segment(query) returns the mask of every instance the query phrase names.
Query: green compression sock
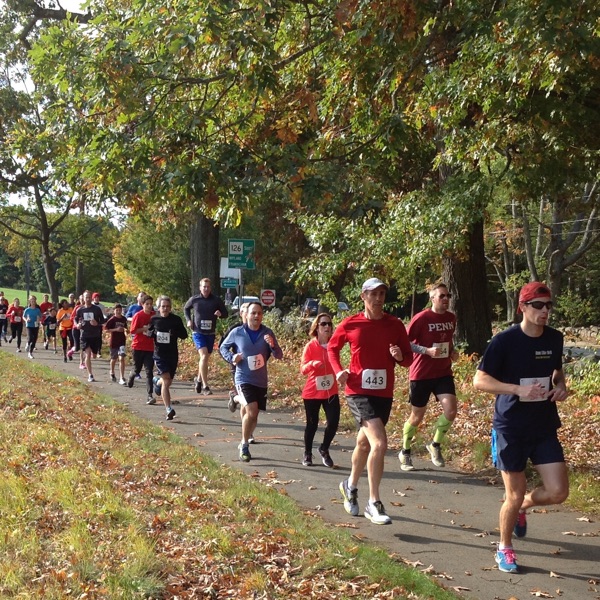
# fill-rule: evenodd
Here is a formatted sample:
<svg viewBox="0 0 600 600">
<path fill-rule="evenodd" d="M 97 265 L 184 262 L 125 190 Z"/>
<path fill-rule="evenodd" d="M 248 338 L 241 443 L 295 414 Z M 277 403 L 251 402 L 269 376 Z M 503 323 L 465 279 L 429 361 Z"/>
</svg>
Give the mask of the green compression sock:
<svg viewBox="0 0 600 600">
<path fill-rule="evenodd" d="M 415 426 L 411 425 L 409 421 L 406 421 L 403 428 L 403 450 L 411 450 L 411 444 L 412 440 L 416 433 L 418 428 Z"/>
<path fill-rule="evenodd" d="M 436 428 L 433 440 L 436 443 L 441 443 L 441 442 L 452 425 L 452 421 L 450 421 L 446 418 L 444 414 L 441 414 L 436 423 Z"/>
</svg>

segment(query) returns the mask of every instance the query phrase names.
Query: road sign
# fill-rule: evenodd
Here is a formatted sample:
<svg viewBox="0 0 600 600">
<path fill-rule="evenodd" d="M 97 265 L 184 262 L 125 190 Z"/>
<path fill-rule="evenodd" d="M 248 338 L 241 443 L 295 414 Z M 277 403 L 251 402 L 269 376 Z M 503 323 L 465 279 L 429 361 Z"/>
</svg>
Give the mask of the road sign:
<svg viewBox="0 0 600 600">
<path fill-rule="evenodd" d="M 275 290 L 269 289 L 262 289 L 260 299 L 262 304 L 267 307 L 273 307 L 275 304 L 276 294 Z"/>
<path fill-rule="evenodd" d="M 239 285 L 239 281 L 238 279 L 230 278 L 222 278 L 221 281 L 221 287 L 224 288 L 235 288 Z"/>
<path fill-rule="evenodd" d="M 255 239 L 228 239 L 228 267 L 232 268 L 255 269 Z"/>
</svg>

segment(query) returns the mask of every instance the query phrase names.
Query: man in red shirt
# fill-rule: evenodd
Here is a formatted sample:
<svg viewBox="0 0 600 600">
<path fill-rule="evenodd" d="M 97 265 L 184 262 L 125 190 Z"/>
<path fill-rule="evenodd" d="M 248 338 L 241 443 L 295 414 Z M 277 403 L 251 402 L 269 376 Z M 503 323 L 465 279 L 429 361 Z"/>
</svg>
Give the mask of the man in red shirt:
<svg viewBox="0 0 600 600">
<path fill-rule="evenodd" d="M 449 301 L 451 296 L 445 284 L 440 282 L 430 287 L 429 294 L 432 306 L 414 316 L 408 328 L 408 336 L 415 356 L 409 372 L 411 413 L 403 428 L 403 448 L 399 455 L 402 470 L 409 471 L 414 469 L 411 454 L 411 443 L 424 416 L 431 393 L 440 401 L 443 413 L 438 418 L 432 442 L 426 445 L 434 465 L 438 467 L 445 467 L 440 445 L 456 416 L 457 410 L 457 401 L 451 363 L 458 355 L 453 346 L 453 338 L 456 326 L 456 316 L 448 311 Z"/>
<path fill-rule="evenodd" d="M 132 319 L 130 332 L 133 336 L 132 346 L 134 367 L 130 373 L 127 382 L 129 388 L 133 387 L 134 381 L 136 377 L 144 366 L 146 373 L 147 399 L 146 404 L 155 404 L 156 400 L 153 395 L 154 345 L 154 341 L 149 330 L 148 332 L 151 319 L 154 314 L 152 297 L 148 296 L 144 299 L 143 310 L 136 313 Z"/>
<path fill-rule="evenodd" d="M 54 304 L 49 301 L 49 294 L 43 294 L 43 302 L 39 306 L 42 316 L 41 322 L 44 340 L 44 347 L 47 351 L 48 347 L 48 339 L 46 333 L 46 329 L 44 326 L 46 317 L 49 313 L 50 309 L 54 307 Z"/>
<path fill-rule="evenodd" d="M 328 345 L 328 355 L 339 385 L 345 385 L 346 400 L 359 428 L 355 448 L 352 455 L 352 469 L 348 479 L 341 482 L 339 487 L 343 498 L 345 511 L 356 517 L 359 513 L 357 484 L 363 470 L 367 468 L 369 487 L 369 500 L 363 514 L 374 524 L 387 524 L 392 523 L 380 499 L 379 488 L 383 473 L 385 455 L 387 448 L 386 424 L 389 419 L 393 401 L 394 371 L 396 365 L 408 367 L 412 361 L 412 354 L 406 331 L 402 321 L 382 311 L 388 286 L 377 278 L 369 278 L 362 286 L 361 298 L 364 303 L 364 311 L 343 320 L 334 333 Z M 350 346 L 351 358 L 349 367 L 344 368 L 340 361 L 340 352 L 347 342 Z"/>
</svg>

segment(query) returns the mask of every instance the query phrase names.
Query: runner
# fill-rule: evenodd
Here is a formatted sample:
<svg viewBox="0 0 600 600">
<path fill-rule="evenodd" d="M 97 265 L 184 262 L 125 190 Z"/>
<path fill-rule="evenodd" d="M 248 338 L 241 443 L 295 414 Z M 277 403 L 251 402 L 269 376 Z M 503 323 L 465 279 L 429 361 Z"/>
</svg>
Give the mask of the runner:
<svg viewBox="0 0 600 600">
<path fill-rule="evenodd" d="M 250 302 L 248 307 L 246 324 L 240 326 L 231 331 L 221 345 L 220 353 L 227 361 L 236 365 L 235 379 L 238 396 L 241 405 L 242 427 L 242 438 L 239 447 L 239 456 L 242 461 L 249 462 L 251 458 L 249 443 L 257 424 L 259 410 L 266 411 L 268 381 L 267 362 L 272 354 L 277 360 L 283 358 L 283 353 L 272 330 L 262 324 L 263 312 L 261 304 L 257 302 Z"/>
<path fill-rule="evenodd" d="M 495 465 L 501 472 L 505 489 L 505 498 L 500 511 L 500 542 L 495 557 L 499 570 L 509 573 L 519 573 L 512 542 L 512 536 L 524 537 L 527 531 L 526 510 L 535 506 L 544 506 L 563 503 L 569 495 L 569 480 L 562 447 L 556 433 L 561 424 L 556 403 L 566 399 L 568 394 L 562 366 L 563 334 L 547 325 L 552 303 L 551 290 L 540 282 L 531 282 L 520 290 L 518 311 L 524 313 L 522 322 L 496 335 L 486 350 L 474 378 L 475 389 L 496 395 L 492 435 L 492 455 Z M 526 466 L 529 458 L 541 478 L 541 483 L 527 494 Z"/>
<path fill-rule="evenodd" d="M 44 349 L 48 350 L 48 346 L 47 329 L 45 325 L 46 318 L 49 314 L 50 309 L 54 307 L 53 303 L 49 301 L 49 294 L 44 294 L 42 303 L 39 305 L 42 315 L 40 323 L 42 327 L 43 337 Z"/>
<path fill-rule="evenodd" d="M 452 370 L 452 361 L 457 359 L 458 355 L 453 346 L 453 338 L 456 325 L 456 316 L 448 311 L 449 301 L 451 296 L 445 284 L 440 282 L 428 289 L 432 306 L 414 316 L 408 328 L 408 335 L 414 355 L 409 372 L 411 413 L 403 428 L 403 450 L 398 454 L 402 470 L 409 471 L 413 469 L 411 450 L 412 441 L 424 417 L 431 393 L 435 396 L 440 403 L 443 411 L 437 420 L 433 439 L 426 447 L 435 466 L 444 468 L 445 464 L 440 445 L 457 416 L 457 401 Z"/>
<path fill-rule="evenodd" d="M 59 328 L 59 332 L 62 341 L 63 359 L 65 363 L 68 360 L 72 360 L 74 343 L 73 334 L 73 324 L 72 317 L 73 309 L 67 300 L 63 299 L 60 304 L 60 307 L 57 313 L 57 320 Z"/>
<path fill-rule="evenodd" d="M 11 328 L 11 336 L 8 341 L 10 344 L 16 337 L 17 347 L 16 353 L 21 353 L 21 346 L 23 323 L 24 308 L 20 304 L 19 298 L 15 298 L 13 302 L 9 307 L 7 311 L 7 315 L 9 319 Z"/>
<path fill-rule="evenodd" d="M 44 323 L 45 338 L 46 340 L 45 347 L 47 350 L 51 341 L 53 344 L 53 348 L 54 354 L 57 354 L 57 341 L 56 337 L 57 321 L 57 312 L 53 305 L 51 306 L 46 317 L 45 316 Z"/>
<path fill-rule="evenodd" d="M 136 313 L 143 310 L 143 305 L 147 295 L 144 291 L 140 291 L 137 296 L 137 301 L 129 307 L 125 315 L 128 321 L 131 321 Z"/>
<path fill-rule="evenodd" d="M 5 297 L 3 291 L 0 291 L 0 338 L 4 340 L 4 342 L 8 343 L 7 335 L 9 319 L 8 318 L 7 313 L 9 306 L 9 302 Z M 0 345 L 1 347 L 1 340 Z"/>
<path fill-rule="evenodd" d="M 352 457 L 352 466 L 349 478 L 341 482 L 339 487 L 343 498 L 345 511 L 356 517 L 359 513 L 357 483 L 366 465 L 369 485 L 369 500 L 363 513 L 373 524 L 390 524 L 392 519 L 387 515 L 381 501 L 379 487 L 383 475 L 385 454 L 387 449 L 387 437 L 385 428 L 392 408 L 395 365 L 409 367 L 412 361 L 412 353 L 404 325 L 399 319 L 382 311 L 388 286 L 377 278 L 369 278 L 362 286 L 361 298 L 364 303 L 364 312 L 345 318 L 338 327 L 329 342 L 328 353 L 330 361 L 335 371 L 338 385 L 345 385 L 346 399 L 359 429 Z M 343 368 L 340 359 L 340 352 L 347 342 L 350 346 L 351 357 L 349 368 Z"/>
<path fill-rule="evenodd" d="M 303 461 L 303 466 L 312 466 L 313 462 L 312 450 L 314 438 L 318 428 L 320 410 L 322 407 L 326 417 L 326 425 L 322 445 L 317 449 L 324 465 L 330 468 L 334 466 L 329 450 L 332 441 L 336 435 L 340 417 L 340 405 L 337 384 L 334 371 L 327 354 L 328 343 L 333 333 L 333 324 L 331 316 L 327 313 L 319 313 L 310 326 L 309 334 L 313 339 L 306 345 L 303 351 L 300 369 L 303 375 L 308 375 L 302 394 L 306 417 L 306 425 L 304 433 L 304 441 L 305 447 Z"/>
<path fill-rule="evenodd" d="M 37 303 L 37 299 L 34 295 L 30 295 L 28 302 L 28 307 L 24 310 L 23 317 L 27 331 L 28 339 L 26 348 L 28 353 L 28 358 L 32 359 L 34 358 L 33 353 L 35 350 L 36 343 L 38 338 L 42 315 L 42 313 Z"/>
<path fill-rule="evenodd" d="M 81 329 L 74 324 L 72 333 L 74 342 L 73 346 L 68 354 L 70 360 L 75 353 L 80 352 L 80 361 L 79 368 L 83 370 L 87 368 L 84 363 L 84 354 L 81 348 L 80 340 L 81 336 Z M 83 295 L 80 295 L 78 299 L 76 300 L 73 299 L 73 303 L 69 303 L 73 308 L 72 316 L 73 320 L 78 310 L 83 304 Z M 68 297 L 71 298 L 72 294 Z"/>
<path fill-rule="evenodd" d="M 228 313 L 223 301 L 218 297 L 211 293 L 211 283 L 209 278 L 202 278 L 199 283 L 200 294 L 190 297 L 183 308 L 188 327 L 193 331 L 192 337 L 199 354 L 198 375 L 195 380 L 195 392 L 210 396 L 212 393 L 208 385 L 208 372 L 209 358 L 214 348 L 216 323 L 218 318 L 226 318 Z"/>
<path fill-rule="evenodd" d="M 172 302 L 168 296 L 161 296 L 158 301 L 158 307 L 159 314 L 152 317 L 148 331 L 155 341 L 154 352 L 154 360 L 161 382 L 156 384 L 160 388 L 162 401 L 165 407 L 167 420 L 171 420 L 177 415 L 171 404 L 171 397 L 170 388 L 178 367 L 178 339 L 187 339 L 188 333 L 180 317 L 172 313 Z"/>
<path fill-rule="evenodd" d="M 108 312 L 106 307 L 100 301 L 100 295 L 97 291 L 92 294 L 92 304 L 97 307 L 102 311 L 105 321 L 108 317 Z M 94 354 L 94 358 L 101 358 L 101 354 L 103 342 L 102 335 L 100 341 L 100 345 L 97 352 Z"/>
<path fill-rule="evenodd" d="M 119 385 L 126 385 L 125 376 L 126 338 L 126 334 L 128 327 L 127 319 L 123 315 L 123 309 L 121 303 L 116 303 L 113 308 L 114 314 L 109 318 L 104 327 L 105 331 L 109 333 L 110 337 L 109 350 L 110 348 L 110 378 L 112 382 L 116 382 L 115 368 L 118 360 L 119 363 L 119 372 L 120 376 L 119 381 Z"/>
<path fill-rule="evenodd" d="M 153 396 L 154 341 L 148 332 L 149 326 L 151 319 L 154 314 L 153 305 L 153 298 L 147 295 L 143 304 L 143 310 L 137 312 L 132 319 L 130 333 L 134 336 L 132 344 L 133 356 L 133 368 L 128 377 L 127 382 L 127 387 L 132 388 L 136 377 L 141 371 L 142 367 L 145 367 L 146 377 L 147 400 L 146 404 L 151 405 L 155 404 L 156 400 Z"/>
<path fill-rule="evenodd" d="M 105 321 L 103 312 L 99 307 L 94 305 L 91 300 L 92 296 L 90 291 L 85 291 L 83 295 L 83 305 L 77 309 L 74 320 L 76 325 L 80 331 L 80 344 L 85 363 L 84 363 L 88 373 L 88 382 L 95 382 L 92 367 L 92 354 L 98 354 L 102 337 L 102 326 Z"/>
</svg>

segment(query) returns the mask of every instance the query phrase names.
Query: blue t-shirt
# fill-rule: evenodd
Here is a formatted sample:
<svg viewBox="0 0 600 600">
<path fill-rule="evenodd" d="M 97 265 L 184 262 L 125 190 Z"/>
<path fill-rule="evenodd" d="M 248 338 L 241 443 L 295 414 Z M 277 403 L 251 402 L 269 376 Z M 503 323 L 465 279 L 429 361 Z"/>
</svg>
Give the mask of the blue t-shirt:
<svg viewBox="0 0 600 600">
<path fill-rule="evenodd" d="M 541 336 L 533 337 L 526 335 L 518 324 L 494 336 L 485 352 L 478 368 L 501 382 L 515 384 L 525 384 L 534 380 L 545 381 L 551 390 L 553 371 L 562 369 L 563 334 L 555 329 L 545 326 Z M 561 425 L 555 401 L 546 400 L 537 402 L 521 401 L 517 395 L 498 394 L 496 398 L 493 423 L 494 429 L 502 433 L 542 435 L 556 431 Z"/>
<path fill-rule="evenodd" d="M 256 332 L 252 332 L 253 342 L 246 327 L 242 325 L 232 330 L 227 336 L 220 347 L 221 355 L 229 362 L 233 364 L 233 353 L 239 353 L 243 354 L 243 360 L 236 364 L 235 379 L 236 384 L 249 384 L 263 388 L 268 388 L 267 362 L 272 353 L 274 357 L 280 359 L 284 356 L 271 329 L 262 325 Z M 272 336 L 275 344 L 272 350 L 263 337 L 268 334 Z"/>
<path fill-rule="evenodd" d="M 28 307 L 24 310 L 23 317 L 27 328 L 35 328 L 40 326 L 41 321 L 42 317 L 42 313 L 39 307 L 32 308 Z"/>
</svg>

